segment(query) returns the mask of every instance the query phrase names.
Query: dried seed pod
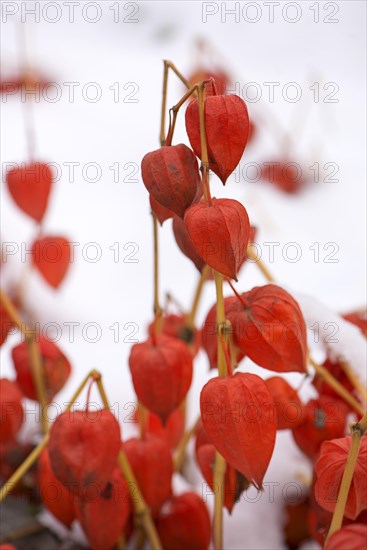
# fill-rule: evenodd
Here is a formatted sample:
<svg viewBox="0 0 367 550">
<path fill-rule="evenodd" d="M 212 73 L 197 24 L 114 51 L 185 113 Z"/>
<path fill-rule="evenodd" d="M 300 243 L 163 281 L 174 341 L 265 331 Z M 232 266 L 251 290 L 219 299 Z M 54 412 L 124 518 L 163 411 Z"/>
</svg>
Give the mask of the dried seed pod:
<svg viewBox="0 0 367 550">
<path fill-rule="evenodd" d="M 204 113 L 209 163 L 210 168 L 221 180 L 224 185 L 227 179 L 236 167 L 242 156 L 247 143 L 249 132 L 249 118 L 245 102 L 238 95 L 212 95 L 206 97 L 204 101 Z M 200 128 L 198 104 L 198 100 L 194 99 L 188 106 L 185 113 L 186 123 L 186 130 L 192 147 L 196 155 L 201 158 Z"/>
<path fill-rule="evenodd" d="M 202 202 L 191 206 L 186 212 L 184 220 L 186 229 L 196 252 L 203 261 L 218 272 L 237 280 L 237 274 L 240 267 L 246 258 L 247 247 L 250 236 L 250 224 L 246 210 L 242 204 L 235 200 L 229 199 L 220 199 L 212 198 L 209 203 Z"/>
<path fill-rule="evenodd" d="M 263 380 L 259 377 L 252 374 L 237 373 L 231 376 L 212 378 L 202 389 L 200 399 L 201 418 L 205 429 L 216 449 L 225 459 L 228 464 L 240 472 L 250 482 L 258 488 L 262 488 L 262 482 L 273 452 L 276 434 L 276 421 L 273 409 L 274 405 L 273 400 Z"/>
<path fill-rule="evenodd" d="M 97 484 L 104 486 L 110 479 L 116 463 L 121 444 L 120 428 L 117 421 L 110 411 L 104 409 L 96 411 L 80 410 L 71 412 L 67 411 L 59 415 L 50 430 L 49 453 L 52 469 L 58 480 L 70 491 L 81 496 L 87 491 L 89 486 Z"/>
<path fill-rule="evenodd" d="M 190 206 L 197 194 L 200 184 L 200 177 L 197 160 L 190 148 L 183 144 L 179 144 L 174 146 L 164 146 L 159 149 L 149 153 L 144 156 L 141 166 L 142 172 L 142 178 L 145 186 L 151 195 L 157 201 L 167 209 L 171 210 L 181 217 L 183 217 L 186 209 Z"/>
<path fill-rule="evenodd" d="M 178 339 L 163 335 L 159 335 L 144 342 L 136 344 L 132 347 L 129 362 L 132 377 L 135 390 L 140 401 L 152 412 L 158 415 L 165 424 L 170 414 L 180 405 L 190 388 L 192 377 L 192 355 L 186 345 Z"/>
</svg>

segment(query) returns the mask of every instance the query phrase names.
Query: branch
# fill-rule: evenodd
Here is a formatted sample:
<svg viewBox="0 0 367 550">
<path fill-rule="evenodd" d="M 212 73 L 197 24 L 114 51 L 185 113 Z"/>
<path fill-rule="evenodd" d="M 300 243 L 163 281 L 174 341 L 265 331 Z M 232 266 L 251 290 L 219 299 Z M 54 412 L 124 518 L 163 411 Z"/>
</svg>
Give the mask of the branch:
<svg viewBox="0 0 367 550">
<path fill-rule="evenodd" d="M 6 482 L 0 490 L 0 502 L 5 499 L 8 494 L 14 489 L 17 484 L 36 461 L 39 457 L 43 450 L 47 447 L 49 439 L 49 433 L 46 433 L 41 441 L 34 449 Z M 72 406 L 75 402 L 79 395 L 83 390 L 91 377 L 101 376 L 96 370 L 92 370 L 84 379 L 75 392 L 64 412 L 70 410 Z"/>
<path fill-rule="evenodd" d="M 327 537 L 325 542 L 327 542 L 333 533 L 341 528 L 343 520 L 345 508 L 347 501 L 354 473 L 358 458 L 362 438 L 367 430 L 367 411 L 360 421 L 351 425 L 351 444 L 347 458 L 346 464 L 340 486 L 336 505 Z"/>
<path fill-rule="evenodd" d="M 124 451 L 121 448 L 118 458 L 119 465 L 128 485 L 135 510 L 135 514 L 143 526 L 152 546 L 153 550 L 163 550 L 153 521 L 148 507 L 143 497 L 130 464 Z M 110 409 L 109 403 L 101 377 L 96 381 L 103 404 L 106 409 Z"/>
<path fill-rule="evenodd" d="M 42 358 L 36 338 L 36 332 L 26 327 L 14 305 L 4 290 L 0 289 L 0 299 L 10 318 L 20 331 L 25 339 L 25 342 L 28 348 L 31 371 L 33 381 L 36 391 L 37 398 L 40 404 L 41 410 L 41 423 L 43 432 L 46 433 L 48 429 L 48 421 L 47 414 L 45 414 L 45 408 L 47 407 L 48 403 L 42 363 Z"/>
</svg>

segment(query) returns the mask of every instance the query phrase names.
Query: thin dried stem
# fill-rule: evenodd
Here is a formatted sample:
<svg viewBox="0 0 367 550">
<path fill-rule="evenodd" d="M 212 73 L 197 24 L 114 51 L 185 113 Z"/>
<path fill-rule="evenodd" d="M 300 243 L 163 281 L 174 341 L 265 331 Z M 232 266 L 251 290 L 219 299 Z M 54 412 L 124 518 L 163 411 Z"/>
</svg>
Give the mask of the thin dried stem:
<svg viewBox="0 0 367 550">
<path fill-rule="evenodd" d="M 136 515 L 143 526 L 153 549 L 154 550 L 162 550 L 162 548 L 157 532 L 148 507 L 146 504 L 126 455 L 123 449 L 121 449 L 118 458 L 118 462 L 124 477 L 126 479 L 131 495 Z M 106 392 L 101 377 L 97 380 L 97 384 L 104 407 L 109 410 L 110 407 Z"/>
<path fill-rule="evenodd" d="M 5 499 L 8 494 L 14 489 L 17 484 L 37 460 L 44 449 L 47 447 L 49 439 L 49 433 L 46 433 L 41 441 L 33 450 L 23 462 L 6 482 L 0 490 L 0 502 Z M 81 392 L 82 392 L 91 377 L 100 376 L 97 371 L 93 370 L 85 377 L 73 395 L 65 410 L 66 411 L 70 410 Z"/>
<path fill-rule="evenodd" d="M 34 524 L 20 528 L 5 534 L 0 537 L 0 544 L 11 542 L 27 537 L 44 531 L 48 528 L 46 526 L 39 523 L 34 523 Z"/>
<path fill-rule="evenodd" d="M 160 143 L 161 147 L 165 145 L 165 121 L 166 111 L 167 97 L 168 77 L 168 73 L 169 67 L 167 61 L 164 61 L 164 69 L 163 82 L 162 99 L 161 112 L 160 135 Z"/>
<path fill-rule="evenodd" d="M 341 361 L 341 366 L 346 375 L 351 383 L 365 403 L 367 402 L 367 392 L 366 388 L 362 382 L 360 380 L 357 375 L 351 367 L 349 363 L 346 361 Z"/>
<path fill-rule="evenodd" d="M 357 423 L 353 423 L 351 426 L 351 444 L 342 478 L 337 500 L 326 541 L 326 543 L 333 533 L 341 528 L 344 516 L 344 513 L 355 469 L 358 459 L 360 447 L 362 439 L 367 430 L 367 412 L 365 412 L 361 420 Z"/>
<path fill-rule="evenodd" d="M 224 458 L 216 451 L 214 467 L 213 478 L 215 494 L 213 530 L 213 541 L 215 550 L 221 550 L 223 547 L 223 513 L 224 491 L 224 477 L 226 469 L 226 464 Z M 217 342 L 218 364 L 218 374 L 223 377 L 228 374 L 222 336 L 225 340 L 224 344 L 227 345 L 226 333 L 226 325 L 225 310 L 223 292 L 223 275 L 214 271 L 217 301 L 216 303 L 217 325 Z"/>
<path fill-rule="evenodd" d="M 170 117 L 172 115 L 168 132 L 167 137 L 165 141 L 165 145 L 171 145 L 175 128 L 177 118 L 179 110 L 184 104 L 190 96 L 194 95 L 198 90 L 198 85 L 195 85 L 189 89 L 182 97 L 178 103 L 173 106 L 170 110 Z"/>
<path fill-rule="evenodd" d="M 47 447 L 49 439 L 49 433 L 46 434 L 41 441 L 33 450 L 23 462 L 1 488 L 0 491 L 0 502 L 2 502 L 6 497 L 15 487 L 27 472 L 37 460 L 44 449 Z"/>
<path fill-rule="evenodd" d="M 136 525 L 136 529 L 135 550 L 144 550 L 146 541 L 146 534 L 144 528 L 140 525 Z"/>
<path fill-rule="evenodd" d="M 159 296 L 159 249 L 158 226 L 158 222 L 157 218 L 152 211 L 153 227 L 153 241 L 154 255 L 153 259 L 154 269 L 154 304 L 153 308 L 154 312 L 154 334 L 158 334 L 161 329 L 162 314 L 163 312 L 160 305 Z"/>
<path fill-rule="evenodd" d="M 0 299 L 11 320 L 18 328 L 25 340 L 28 350 L 31 370 L 33 381 L 36 391 L 37 399 L 40 404 L 41 412 L 41 421 L 42 431 L 46 433 L 48 426 L 47 414 L 45 414 L 48 402 L 42 364 L 42 358 L 36 338 L 36 332 L 27 327 L 23 322 L 16 308 L 5 291 L 1 289 L 0 292 Z"/>
<path fill-rule="evenodd" d="M 27 335 L 26 343 L 28 348 L 33 381 L 36 391 L 37 398 L 40 404 L 41 425 L 43 433 L 46 433 L 48 429 L 47 407 L 48 403 L 42 362 L 42 358 L 39 347 L 37 342 L 35 333 L 31 333 Z"/>
<path fill-rule="evenodd" d="M 160 145 L 164 146 L 166 142 L 165 135 L 165 119 L 166 113 L 167 97 L 168 79 L 169 69 L 171 69 L 186 87 L 191 88 L 188 82 L 178 70 L 172 62 L 164 59 L 164 72 L 163 81 L 162 102 L 161 113 L 160 136 Z"/>
<path fill-rule="evenodd" d="M 205 283 L 209 275 L 210 269 L 208 265 L 205 265 L 202 270 L 199 279 L 194 296 L 190 312 L 186 316 L 186 327 L 193 329 L 195 326 L 195 320 L 202 292 Z"/>
<path fill-rule="evenodd" d="M 209 164 L 206 133 L 205 124 L 204 92 L 205 86 L 205 80 L 198 85 L 199 100 L 198 101 L 200 128 L 201 161 L 202 183 L 204 196 L 205 200 L 210 203 L 211 199 L 209 181 Z"/>
<path fill-rule="evenodd" d="M 201 419 L 200 415 L 195 422 L 183 435 L 179 443 L 178 444 L 174 458 L 174 468 L 177 472 L 181 471 L 183 464 L 184 464 L 187 446 L 191 438 L 195 433 L 198 425 Z"/>
<path fill-rule="evenodd" d="M 144 438 L 146 433 L 148 418 L 148 411 L 140 401 L 139 400 L 138 408 L 139 414 L 138 419 L 139 417 L 139 426 L 140 438 Z"/>
<path fill-rule="evenodd" d="M 125 536 L 126 535 L 122 534 L 119 539 L 117 545 L 117 550 L 125 550 L 126 548 L 126 543 Z"/>
<path fill-rule="evenodd" d="M 218 357 L 218 371 L 220 376 L 227 376 L 227 369 L 225 357 L 222 344 L 221 334 L 226 334 L 226 324 L 224 303 L 223 290 L 223 277 L 219 272 L 214 272 L 216 286 L 217 302 L 216 308 L 217 316 L 217 335 Z"/>
<path fill-rule="evenodd" d="M 258 258 L 253 246 L 250 243 L 247 248 L 247 257 L 253 261 L 264 276 L 267 281 L 271 283 L 275 282 L 275 279 L 265 264 Z"/>
<path fill-rule="evenodd" d="M 339 396 L 351 406 L 360 414 L 364 414 L 364 410 L 362 406 L 330 372 L 324 367 L 315 362 L 310 356 L 309 359 L 310 364 L 315 368 L 316 374 L 326 382 Z"/>
<path fill-rule="evenodd" d="M 189 89 L 183 96 L 178 103 L 173 106 L 170 110 L 172 117 L 165 145 L 170 145 L 172 141 L 177 118 L 179 110 L 189 97 L 198 92 L 198 106 L 199 112 L 200 132 L 201 154 L 201 166 L 203 191 L 205 200 L 210 203 L 211 200 L 209 182 L 209 165 L 205 124 L 204 101 L 204 92 L 206 81 L 202 81 Z"/>
</svg>

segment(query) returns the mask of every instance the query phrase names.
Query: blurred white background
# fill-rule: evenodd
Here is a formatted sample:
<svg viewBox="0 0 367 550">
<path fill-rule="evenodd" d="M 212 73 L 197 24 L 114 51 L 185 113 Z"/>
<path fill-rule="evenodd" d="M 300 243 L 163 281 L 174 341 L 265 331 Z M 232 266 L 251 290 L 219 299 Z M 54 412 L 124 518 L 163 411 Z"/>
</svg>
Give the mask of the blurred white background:
<svg viewBox="0 0 367 550">
<path fill-rule="evenodd" d="M 290 289 L 313 296 L 334 311 L 342 312 L 365 305 L 365 266 L 365 156 L 366 144 L 365 121 L 365 27 L 366 3 L 362 1 L 317 2 L 77 2 L 2 2 L 2 78 L 15 74 L 22 61 L 20 37 L 24 26 L 29 61 L 32 67 L 60 86 L 33 106 L 37 160 L 59 164 L 61 177 L 55 184 L 44 224 L 44 234 L 65 235 L 76 244 L 75 261 L 59 291 L 51 290 L 35 272 L 27 272 L 19 253 L 9 257 L 3 268 L 3 285 L 10 286 L 22 277 L 28 308 L 42 324 L 55 321 L 63 329 L 59 344 L 70 359 L 75 370 L 58 399 L 66 402 L 77 382 L 93 367 L 103 372 L 111 402 L 119 402 L 121 407 L 135 399 L 128 369 L 129 335 L 136 327 L 135 339 L 143 340 L 152 315 L 152 227 L 147 193 L 140 177 L 140 162 L 145 153 L 158 147 L 163 59 L 171 59 L 187 77 L 195 71 L 198 61 L 194 43 L 199 36 L 213 46 L 213 63 L 229 73 L 241 95 L 247 82 L 254 82 L 263 94 L 260 101 L 247 104 L 257 126 L 257 137 L 246 150 L 240 165 L 279 159 L 285 132 L 292 131 L 293 148 L 289 159 L 302 164 L 312 179 L 311 165 L 320 162 L 320 183 L 311 182 L 301 194 L 289 196 L 269 185 L 245 181 L 242 173 L 232 176 L 224 188 L 214 175 L 212 179 L 212 195 L 235 197 L 247 207 L 251 222 L 258 227 L 257 241 L 263 249 L 263 261 L 270 262 L 266 242 L 279 242 L 271 268 L 276 278 Z M 252 505 L 244 502 L 237 507 L 226 528 L 226 548 L 283 548 L 279 524 L 282 508 L 263 501 Z M 161 297 L 168 291 L 189 308 L 198 274 L 190 261 L 180 254 L 167 221 L 160 232 Z M 3 98 L 1 105 L 2 124 L 1 145 L 2 163 L 28 161 L 23 108 L 19 94 Z M 19 211 L 2 182 L 2 243 L 30 243 L 36 234 L 33 222 Z M 301 470 L 308 467 L 287 434 L 282 434 L 269 476 L 281 483 L 298 475 L 297 467 L 284 466 L 284 453 L 293 458 Z M 190 419 L 197 415 L 199 390 L 208 375 L 206 356 L 199 354 L 190 401 Z M 244 290 L 265 282 L 253 264 L 244 266 L 238 287 Z M 198 322 L 202 322 L 215 297 L 214 284 L 208 283 L 200 306 Z M 3 376 L 13 377 L 9 351 L 18 338 L 14 335 L 1 352 Z M 286 101 L 281 92 L 290 81 L 300 85 L 303 96 L 296 102 Z M 175 104 L 185 91 L 174 76 L 170 76 L 168 106 Z M 287 261 L 281 250 L 292 241 L 301 247 L 302 257 L 296 262 Z M 327 162 L 338 165 L 337 182 L 322 181 L 328 173 L 321 169 Z M 187 142 L 182 111 L 174 140 Z M 82 332 L 88 322 L 100 325 L 100 339 L 92 344 L 95 332 Z M 88 163 L 97 163 L 102 177 L 93 183 L 94 172 L 83 170 Z M 74 342 L 70 341 L 67 323 L 79 323 Z M 96 242 L 102 255 L 98 262 L 89 261 L 97 250 L 85 246 Z M 317 104 L 310 86 L 319 82 L 320 100 Z M 269 102 L 269 82 L 276 82 L 274 102 Z M 69 165 L 75 161 L 75 181 L 70 181 Z M 114 163 L 120 166 L 119 182 L 114 182 Z M 313 245 L 319 243 L 320 261 L 315 261 Z M 28 12 L 38 4 L 39 22 Z M 118 343 L 111 327 L 118 323 L 120 330 Z M 74 4 L 74 22 L 69 22 L 70 8 L 67 4 Z M 335 263 L 324 262 L 328 253 L 334 252 Z M 336 102 L 323 101 L 334 89 Z M 101 91 L 100 101 L 91 102 L 96 89 Z M 69 92 L 74 85 L 75 100 L 71 103 Z M 119 262 L 114 262 L 117 246 L 119 242 Z M 250 529 L 258 517 L 260 529 Z M 271 4 L 274 9 L 274 22 L 270 21 Z M 132 426 L 124 425 L 125 437 Z M 237 16 L 227 12 L 238 8 Z M 325 83 L 336 84 L 324 90 Z M 269 529 L 263 530 L 264 517 Z"/>
</svg>

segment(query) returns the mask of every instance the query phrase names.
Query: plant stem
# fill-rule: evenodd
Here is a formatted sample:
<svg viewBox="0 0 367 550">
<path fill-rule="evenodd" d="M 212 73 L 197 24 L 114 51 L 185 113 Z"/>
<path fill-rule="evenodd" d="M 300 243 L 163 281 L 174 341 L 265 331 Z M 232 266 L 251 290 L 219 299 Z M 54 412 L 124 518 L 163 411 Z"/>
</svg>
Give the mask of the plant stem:
<svg viewBox="0 0 367 550">
<path fill-rule="evenodd" d="M 215 492 L 213 531 L 213 541 L 215 550 L 221 550 L 223 547 L 223 512 L 224 490 L 224 476 L 226 469 L 226 464 L 224 459 L 221 454 L 216 451 L 213 475 L 214 488 Z M 222 337 L 224 337 L 224 345 L 227 345 L 227 340 L 225 312 L 223 292 L 223 275 L 214 271 L 217 301 L 216 303 L 217 325 L 217 342 L 218 364 L 218 375 L 223 377 L 228 374 L 226 360 L 223 347 Z"/>
<path fill-rule="evenodd" d="M 341 364 L 340 362 L 342 368 L 349 380 L 365 403 L 366 403 L 367 399 L 367 393 L 366 388 L 360 380 L 347 361 L 341 361 Z"/>
<path fill-rule="evenodd" d="M 17 484 L 36 461 L 42 452 L 47 446 L 49 439 L 49 433 L 47 432 L 41 441 L 33 450 L 23 462 L 6 482 L 0 490 L 0 503 L 12 491 Z M 83 380 L 73 395 L 65 410 L 66 411 L 70 410 L 78 397 L 85 387 L 92 376 L 100 376 L 98 372 L 93 369 Z"/>
<path fill-rule="evenodd" d="M 145 530 L 147 536 L 154 550 L 163 550 L 153 521 L 151 517 L 150 512 L 142 496 L 132 469 L 123 450 L 121 450 L 118 457 L 118 462 L 122 472 L 128 484 L 136 514 L 139 518 Z"/>
<path fill-rule="evenodd" d="M 213 538 L 214 548 L 217 550 L 222 550 L 223 546 L 223 512 L 224 490 L 224 477 L 226 469 L 226 464 L 225 460 L 220 453 L 216 451 L 215 456 L 215 460 L 213 476 L 213 485 L 215 493 L 214 511 Z"/>
<path fill-rule="evenodd" d="M 198 89 L 198 85 L 195 85 L 189 89 L 182 97 L 177 104 L 175 104 L 170 110 L 170 114 L 172 111 L 172 119 L 170 120 L 170 124 L 166 140 L 165 141 L 165 145 L 171 145 L 172 141 L 178 113 L 180 109 L 190 96 L 196 93 Z"/>
<path fill-rule="evenodd" d="M 201 419 L 200 415 L 195 422 L 183 435 L 180 441 L 177 446 L 176 451 L 174 458 L 174 468 L 177 472 L 181 471 L 185 459 L 186 449 L 188 444 L 191 438 L 195 433 L 198 425 Z"/>
<path fill-rule="evenodd" d="M 258 258 L 257 259 L 257 254 L 255 253 L 254 248 L 250 243 L 247 248 L 247 257 L 255 262 L 258 268 L 262 273 L 267 281 L 271 283 L 275 282 L 275 279 L 271 273 L 262 261 Z"/>
<path fill-rule="evenodd" d="M 42 362 L 42 358 L 38 344 L 36 340 L 36 334 L 32 333 L 27 335 L 26 343 L 28 347 L 32 375 L 34 386 L 35 384 L 37 398 L 40 404 L 41 420 L 41 424 L 43 433 L 48 432 L 48 424 L 47 409 L 48 401 L 46 391 Z"/>
<path fill-rule="evenodd" d="M 191 333 L 193 337 L 192 341 L 188 346 L 194 356 L 195 344 L 195 337 L 194 333 L 195 327 L 195 320 L 199 303 L 203 288 L 209 274 L 209 266 L 205 265 L 203 268 L 199 278 L 190 312 L 186 315 L 185 326 Z M 179 443 L 176 452 L 177 460 L 177 464 L 175 464 L 176 471 L 181 471 L 186 457 L 186 447 L 192 433 L 185 444 L 185 433 Z M 187 401 L 187 395 L 182 403 L 182 407 L 184 422 L 185 427 L 186 425 Z M 196 429 L 197 421 L 194 427 L 194 431 Z M 183 444 L 182 448 L 179 446 Z"/>
<path fill-rule="evenodd" d="M 154 264 L 154 304 L 153 308 L 154 314 L 154 334 L 158 334 L 161 330 L 162 314 L 162 310 L 160 306 L 159 297 L 159 251 L 158 228 L 158 223 L 157 218 L 152 211 L 153 227 L 153 236 L 154 258 L 153 260 Z"/>
<path fill-rule="evenodd" d="M 169 292 L 166 292 L 165 296 L 165 300 L 164 311 L 165 311 L 169 308 L 170 304 L 173 304 L 180 314 L 184 315 L 184 311 L 185 309 L 183 306 L 174 295 Z"/>
<path fill-rule="evenodd" d="M 206 201 L 211 202 L 211 198 L 209 182 L 209 164 L 205 123 L 204 91 L 205 87 L 205 80 L 198 85 L 198 96 L 199 94 L 198 104 L 199 112 L 200 130 L 201 162 L 202 182 L 204 197 Z"/>
<path fill-rule="evenodd" d="M 45 413 L 48 402 L 43 371 L 42 364 L 42 358 L 36 338 L 36 332 L 27 327 L 23 322 L 16 308 L 4 290 L 0 289 L 0 299 L 10 318 L 20 331 L 25 340 L 28 350 L 32 377 L 36 392 L 38 402 L 40 403 L 41 423 L 43 433 L 46 433 L 48 429 L 48 422 L 47 415 Z"/>
<path fill-rule="evenodd" d="M 136 529 L 137 533 L 136 532 L 135 546 L 135 550 L 144 550 L 146 539 L 146 534 L 144 529 L 142 525 L 136 525 Z"/>
<path fill-rule="evenodd" d="M 3 305 L 7 312 L 11 320 L 17 327 L 22 334 L 26 337 L 26 332 L 25 325 L 22 321 L 16 308 L 8 296 L 6 292 L 0 289 L 0 300 L 3 304 Z"/>
<path fill-rule="evenodd" d="M 49 439 L 49 433 L 46 433 L 41 441 L 33 450 L 7 481 L 3 485 L 0 490 L 0 502 L 2 502 L 6 497 L 15 487 L 22 478 L 37 460 L 44 449 L 47 447 Z"/>
<path fill-rule="evenodd" d="M 367 412 L 365 412 L 361 420 L 357 423 L 353 423 L 351 426 L 351 444 L 348 455 L 338 494 L 337 500 L 328 534 L 325 543 L 329 539 L 334 532 L 341 528 L 343 520 L 345 508 L 347 501 L 354 473 L 355 468 L 358 458 L 362 438 L 367 430 Z"/>
<path fill-rule="evenodd" d="M 210 269 L 208 265 L 205 265 L 202 270 L 199 279 L 194 296 L 190 312 L 186 316 L 186 327 L 190 329 L 194 329 L 195 325 L 195 320 L 203 288 L 206 281 L 208 277 Z"/>
<path fill-rule="evenodd" d="M 39 523 L 35 523 L 15 530 L 0 537 L 0 544 L 8 543 L 27 537 L 34 534 L 44 532 L 42 531 L 48 530 L 46 526 Z"/>
<path fill-rule="evenodd" d="M 118 458 L 119 465 L 128 485 L 131 495 L 136 515 L 143 526 L 152 546 L 153 550 L 163 550 L 153 521 L 148 507 L 145 502 L 136 480 L 135 476 L 123 449 L 121 449 Z M 109 410 L 110 406 L 101 377 L 97 380 L 97 384 L 104 407 Z"/>
<path fill-rule="evenodd" d="M 209 165 L 206 134 L 205 129 L 204 96 L 205 83 L 208 81 L 203 81 L 198 84 L 196 84 L 185 93 L 178 103 L 173 106 L 170 110 L 173 114 L 165 144 L 170 145 L 172 141 L 174 131 L 179 110 L 189 97 L 197 92 L 199 97 L 198 102 L 200 129 L 201 157 L 201 166 L 203 191 L 205 200 L 210 203 L 211 199 L 208 175 L 209 171 Z"/>
<path fill-rule="evenodd" d="M 138 407 L 139 416 L 138 414 L 139 421 L 139 425 L 140 437 L 142 440 L 145 436 L 147 426 L 148 418 L 148 411 L 140 401 L 139 400 Z"/>
<path fill-rule="evenodd" d="M 359 414 L 363 414 L 364 410 L 362 406 L 330 372 L 324 367 L 315 362 L 310 356 L 309 359 L 310 364 L 315 368 L 316 374 L 326 382 L 340 397 L 356 410 Z"/>
<path fill-rule="evenodd" d="M 165 137 L 165 119 L 167 99 L 168 75 L 170 69 L 173 71 L 187 88 L 191 88 L 188 82 L 178 70 L 172 62 L 164 59 L 164 72 L 163 81 L 162 102 L 161 113 L 160 136 L 160 145 L 164 146 L 166 142 Z"/>
<path fill-rule="evenodd" d="M 219 273 L 215 271 L 214 274 L 215 278 L 217 301 L 216 307 L 217 319 L 217 339 L 218 361 L 218 371 L 220 376 L 227 376 L 227 367 L 222 342 L 221 335 L 226 336 L 226 324 L 224 303 L 223 290 L 223 276 Z"/>
<path fill-rule="evenodd" d="M 124 534 L 122 534 L 119 539 L 117 545 L 117 550 L 125 550 L 126 548 L 126 542 Z"/>
<path fill-rule="evenodd" d="M 344 400 L 355 409 L 358 413 L 363 414 L 364 410 L 362 406 L 348 390 L 324 367 L 315 362 L 309 355 L 309 362 L 314 368 L 317 375 L 321 378 Z M 269 282 L 275 282 L 274 278 L 265 265 L 263 265 L 258 259 L 256 263 L 266 278 Z M 356 384 L 356 378 L 349 364 L 349 378 L 359 394 L 361 392 L 361 384 Z M 249 258 L 256 259 L 256 257 L 250 245 L 247 249 L 247 254 Z M 366 396 L 364 387 L 362 397 Z M 345 371 L 347 375 L 347 371 Z"/>
</svg>

